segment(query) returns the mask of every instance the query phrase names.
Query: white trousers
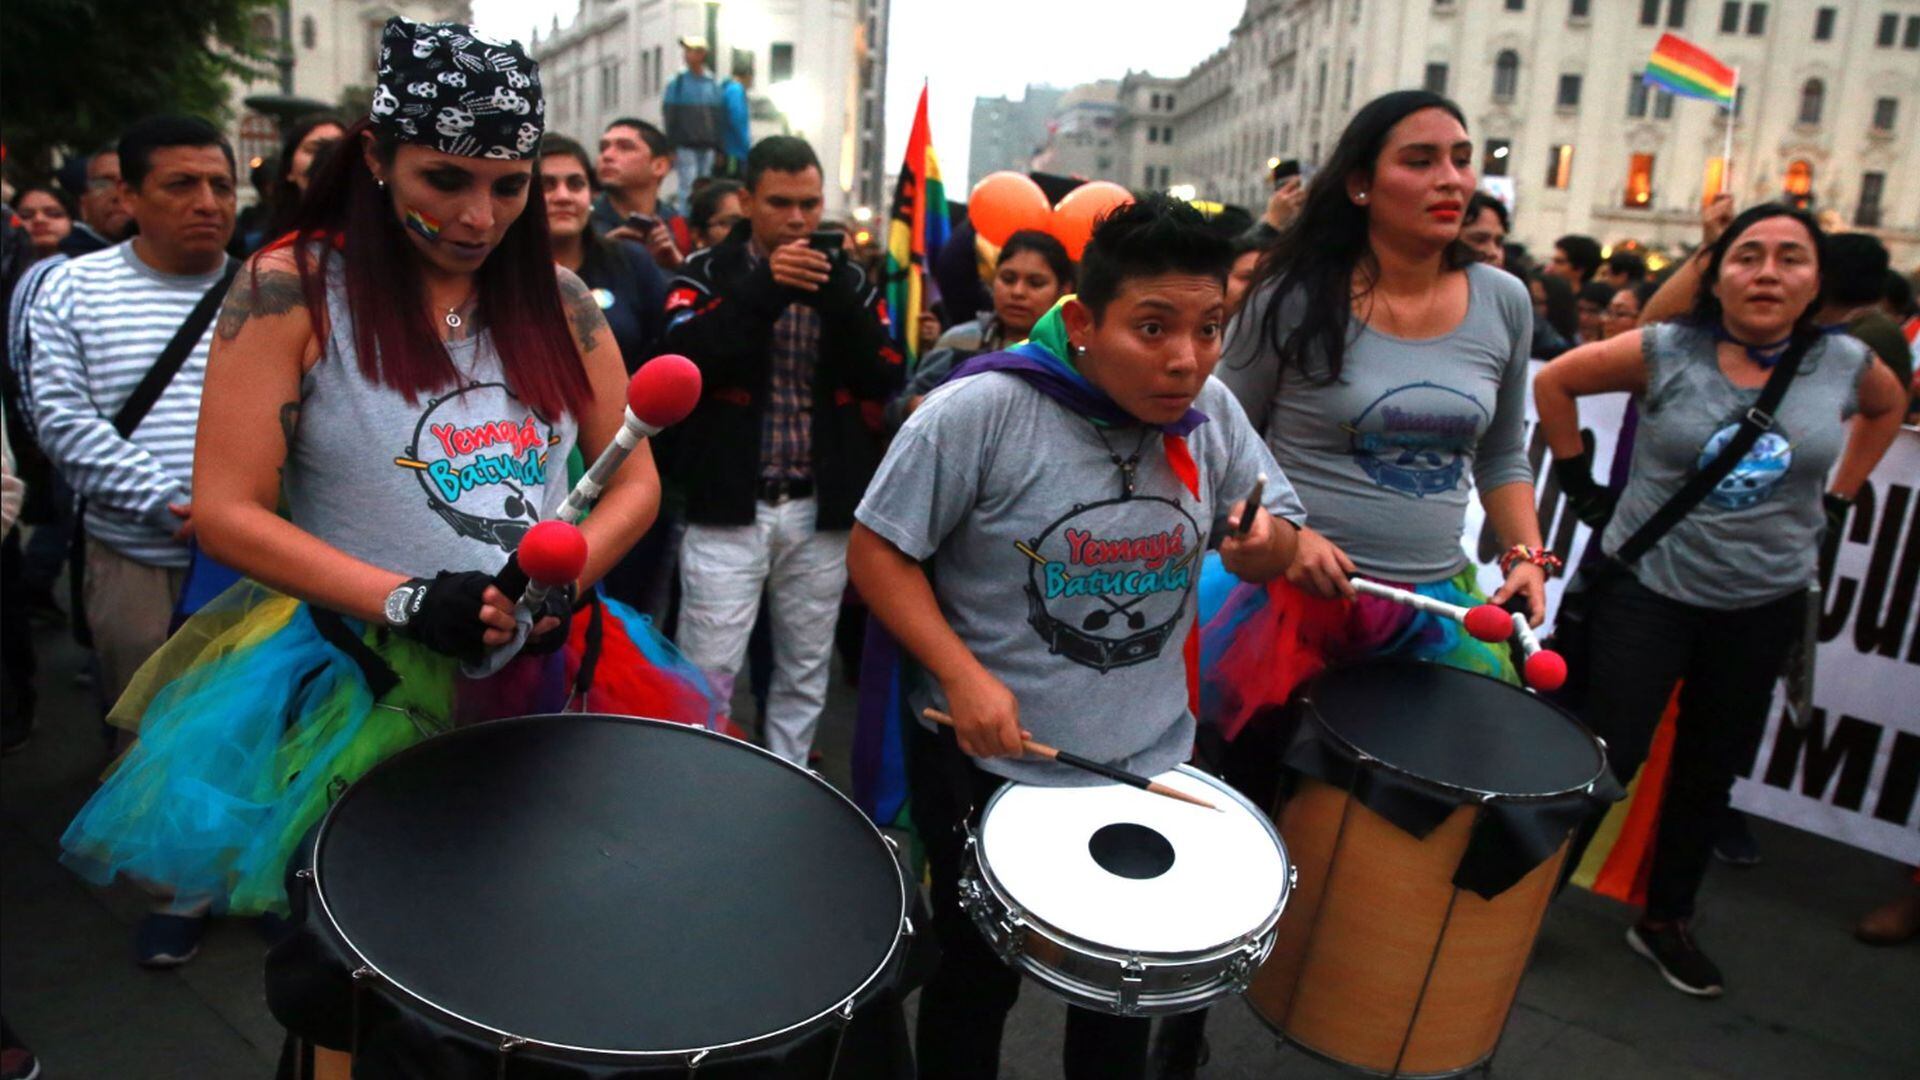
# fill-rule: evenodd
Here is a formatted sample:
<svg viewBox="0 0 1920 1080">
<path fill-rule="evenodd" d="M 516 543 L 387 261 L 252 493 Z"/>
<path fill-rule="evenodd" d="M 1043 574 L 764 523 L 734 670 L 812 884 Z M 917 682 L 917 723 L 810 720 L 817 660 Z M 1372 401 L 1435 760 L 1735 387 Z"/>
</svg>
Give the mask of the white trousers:
<svg viewBox="0 0 1920 1080">
<path fill-rule="evenodd" d="M 723 702 L 731 700 L 735 682 L 744 662 L 764 585 L 771 607 L 773 671 L 763 725 L 763 740 L 769 751 L 804 767 L 826 701 L 835 628 L 847 579 L 846 556 L 848 531 L 819 532 L 815 529 L 816 499 L 806 498 L 757 504 L 755 523 L 745 526 L 687 525 L 681 552 L 682 603 L 677 644 L 690 661 L 702 669 Z"/>
</svg>

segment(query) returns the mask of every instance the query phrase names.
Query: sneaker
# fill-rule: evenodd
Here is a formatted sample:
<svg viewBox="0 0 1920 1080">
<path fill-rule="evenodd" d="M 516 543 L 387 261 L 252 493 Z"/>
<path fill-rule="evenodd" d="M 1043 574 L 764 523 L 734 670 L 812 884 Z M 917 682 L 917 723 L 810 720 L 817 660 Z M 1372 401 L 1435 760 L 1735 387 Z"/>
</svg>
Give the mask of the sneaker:
<svg viewBox="0 0 1920 1080">
<path fill-rule="evenodd" d="M 1722 861 L 1731 865 L 1746 867 L 1757 865 L 1761 862 L 1761 855 L 1744 814 L 1729 809 L 1722 820 L 1718 835 L 1713 842 L 1713 850 L 1716 857 Z"/>
<path fill-rule="evenodd" d="M 1653 963 L 1668 983 L 1681 992 L 1697 997 L 1716 998 L 1724 993 L 1724 979 L 1716 965 L 1701 952 L 1684 922 L 1676 921 L 1655 929 L 1642 922 L 1627 931 L 1627 942 L 1633 950 Z"/>
<path fill-rule="evenodd" d="M 136 932 L 136 951 L 138 965 L 152 969 L 169 969 L 184 965 L 196 955 L 208 920 L 207 915 L 191 916 L 153 912 L 144 917 Z"/>
<path fill-rule="evenodd" d="M 36 1057 L 27 1048 L 19 1046 L 10 1046 L 0 1051 L 0 1080 L 37 1080 L 41 1075 L 41 1067 Z"/>
</svg>

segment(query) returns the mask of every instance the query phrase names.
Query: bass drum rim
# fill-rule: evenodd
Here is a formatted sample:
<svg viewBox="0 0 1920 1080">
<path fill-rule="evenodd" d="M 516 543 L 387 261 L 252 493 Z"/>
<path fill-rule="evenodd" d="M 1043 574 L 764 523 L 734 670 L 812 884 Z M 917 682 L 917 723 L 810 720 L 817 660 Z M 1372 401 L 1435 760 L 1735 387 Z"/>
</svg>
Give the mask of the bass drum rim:
<svg viewBox="0 0 1920 1080">
<path fill-rule="evenodd" d="M 393 991 L 437 1019 L 493 1038 L 500 1053 L 516 1053 L 531 1049 L 602 1061 L 636 1063 L 697 1062 L 772 1049 L 836 1022 L 849 1023 L 858 1004 L 881 988 L 903 959 L 903 945 L 913 935 L 905 877 L 900 875 L 895 846 L 841 790 L 810 771 L 751 743 L 704 729 L 652 718 L 592 713 L 553 713 L 504 718 L 452 731 L 418 742 L 374 766 L 335 800 L 314 834 L 307 886 L 328 930 L 354 968 L 354 983 L 371 982 L 365 989 Z M 593 721 L 653 727 L 715 740 L 762 755 L 832 793 L 870 833 L 895 870 L 899 888 L 899 921 L 893 943 L 878 965 L 853 991 L 818 1013 L 777 1030 L 745 1039 L 706 1046 L 653 1050 L 620 1050 L 555 1043 L 506 1031 L 449 1010 L 392 978 L 366 957 L 335 917 L 327 900 L 321 864 L 328 832 L 356 789 L 367 778 L 447 738 L 456 738 L 465 732 L 505 725 L 530 725 L 559 719 L 572 722 Z"/>
</svg>

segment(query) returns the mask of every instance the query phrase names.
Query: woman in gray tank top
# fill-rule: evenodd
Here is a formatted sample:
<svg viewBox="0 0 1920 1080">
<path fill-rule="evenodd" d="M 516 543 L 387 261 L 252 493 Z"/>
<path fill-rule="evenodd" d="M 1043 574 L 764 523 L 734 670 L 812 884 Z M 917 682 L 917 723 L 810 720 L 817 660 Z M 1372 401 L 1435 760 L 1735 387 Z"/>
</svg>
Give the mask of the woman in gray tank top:
<svg viewBox="0 0 1920 1080">
<path fill-rule="evenodd" d="M 1725 979 L 1691 936 L 1694 902 L 1738 767 L 1750 759 L 1764 727 L 1773 684 L 1802 621 L 1823 533 L 1837 529 L 1853 496 L 1898 433 L 1904 393 L 1893 373 L 1850 337 L 1822 333 L 1816 324 L 1824 237 L 1810 214 L 1770 203 L 1744 212 L 1708 248 L 1702 284 L 1689 317 L 1576 348 L 1553 362 L 1533 380 L 1540 425 L 1555 458 L 1554 473 L 1578 513 L 1602 534 L 1602 550 L 1610 557 L 1696 473 L 1717 457 L 1756 402 L 1773 367 L 1792 349 L 1802 350 L 1797 371 L 1763 434 L 1730 473 L 1632 565 L 1605 575 L 1589 596 L 1591 635 L 1583 718 L 1605 740 L 1612 769 L 1625 782 L 1640 768 L 1676 681 L 1681 685 L 1674 743 L 1642 919 L 1628 932 L 1628 942 L 1677 989 L 1694 996 L 1719 996 Z M 1639 414 L 1628 477 L 1617 506 L 1593 479 L 1580 434 L 1577 398 L 1622 391 L 1634 394 Z"/>
<path fill-rule="evenodd" d="M 281 880 L 288 857 L 336 790 L 391 753 L 459 721 L 558 709 L 563 699 L 560 648 L 575 587 L 586 588 L 633 544 L 654 517 L 659 486 L 645 445 L 629 458 L 582 527 L 590 554 L 583 576 L 538 610 L 517 612 L 493 579 L 530 525 L 551 517 L 566 492 L 569 453 L 597 454 L 622 425 L 627 371 L 599 308 L 579 280 L 550 261 L 542 201 L 529 198 L 543 110 L 538 68 L 517 45 L 490 42 L 455 24 L 422 25 L 395 17 L 385 28 L 372 116 L 349 127 L 340 150 L 313 182 L 294 234 L 260 253 L 236 282 L 217 321 L 198 438 L 191 525 L 207 551 L 248 578 L 207 608 L 150 661 L 119 708 L 141 718 L 140 741 L 66 833 L 66 862 L 97 882 L 125 873 L 173 897 L 171 906 L 142 924 L 142 961 L 166 967 L 190 958 L 209 903 L 240 913 L 286 910 Z"/>
</svg>

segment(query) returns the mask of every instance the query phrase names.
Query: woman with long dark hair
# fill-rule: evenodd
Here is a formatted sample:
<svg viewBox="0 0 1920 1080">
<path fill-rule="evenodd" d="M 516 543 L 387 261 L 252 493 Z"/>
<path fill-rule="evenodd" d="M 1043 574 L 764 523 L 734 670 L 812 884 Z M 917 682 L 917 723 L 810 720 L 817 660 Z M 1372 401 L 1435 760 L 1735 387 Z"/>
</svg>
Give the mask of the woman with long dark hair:
<svg viewBox="0 0 1920 1080">
<path fill-rule="evenodd" d="M 330 112 L 314 112 L 296 119 L 284 134 L 278 155 L 273 165 L 273 179 L 269 189 L 270 211 L 259 241 L 263 244 L 276 240 L 293 228 L 313 177 L 342 139 L 346 127 L 338 116 Z"/>
<path fill-rule="evenodd" d="M 97 882 L 124 874 L 172 896 L 172 905 L 142 928 L 157 964 L 190 957 L 209 904 L 238 914 L 285 909 L 284 863 L 336 789 L 398 749 L 455 723 L 558 708 L 562 700 L 559 648 L 574 589 L 590 586 L 648 526 L 659 494 L 647 448 L 634 452 L 583 525 L 590 557 L 581 578 L 533 611 L 506 598 L 493 578 L 530 526 L 551 516 L 568 490 L 565 462 L 575 444 L 593 456 L 621 426 L 627 373 L 599 308 L 577 276 L 553 267 L 535 165 L 542 110 L 537 68 L 517 45 L 490 42 L 455 24 L 422 25 L 397 17 L 387 23 L 372 118 L 355 123 L 303 202 L 291 236 L 255 256 L 236 282 L 217 321 L 198 434 L 191 526 L 208 552 L 248 578 L 187 623 L 140 674 L 114 711 L 139 723 L 141 738 L 63 837 L 67 863 Z"/>
<path fill-rule="evenodd" d="M 1479 261 L 1458 235 L 1473 188 L 1472 148 L 1459 107 L 1435 93 L 1401 90 L 1361 107 L 1309 187 L 1303 209 L 1263 258 L 1215 374 L 1231 387 L 1308 510 L 1297 557 L 1282 579 L 1262 584 L 1240 583 L 1209 559 L 1202 580 L 1202 748 L 1256 804 L 1271 805 L 1275 792 L 1276 726 L 1252 718 L 1276 714 L 1298 684 L 1327 666 L 1385 654 L 1434 661 L 1517 682 L 1507 650 L 1469 638 L 1457 623 L 1356 593 L 1348 578 L 1358 574 L 1465 607 L 1486 601 L 1461 543 L 1469 492 L 1475 490 L 1503 547 L 1505 581 L 1492 601 L 1518 600 L 1536 625 L 1544 614 L 1545 578 L 1553 559 L 1542 550 L 1522 432 L 1533 311 L 1517 278 Z M 1199 1056 L 1201 1016 L 1170 1023 L 1156 1054 L 1170 1070 L 1189 1066 Z"/>
<path fill-rule="evenodd" d="M 1556 477 L 1579 516 L 1601 532 L 1601 549 L 1610 558 L 1733 439 L 1776 367 L 1792 358 L 1798 367 L 1763 431 L 1730 473 L 1634 562 L 1610 564 L 1585 591 L 1590 640 L 1583 718 L 1606 742 L 1611 767 L 1624 782 L 1639 769 L 1676 681 L 1681 685 L 1673 749 L 1642 919 L 1627 934 L 1630 947 L 1653 962 L 1670 985 L 1694 996 L 1719 996 L 1725 980 L 1691 936 L 1695 899 L 1738 767 L 1749 761 L 1762 732 L 1774 682 L 1802 621 L 1823 532 L 1839 528 L 1852 498 L 1898 433 L 1904 396 L 1896 376 L 1855 338 L 1822 332 L 1817 320 L 1825 238 L 1811 214 L 1769 203 L 1741 213 L 1710 246 L 1690 316 L 1573 349 L 1534 378 L 1533 392 Z M 1617 504 L 1592 476 L 1579 430 L 1578 397 L 1615 392 L 1633 393 L 1639 416 L 1628 477 Z"/>
</svg>

